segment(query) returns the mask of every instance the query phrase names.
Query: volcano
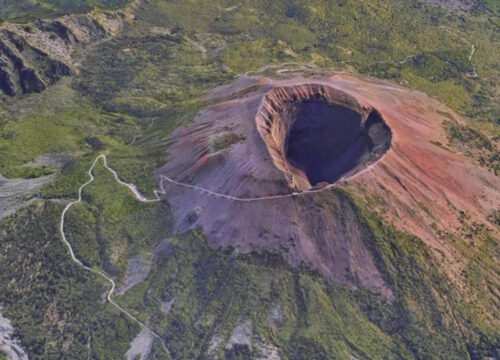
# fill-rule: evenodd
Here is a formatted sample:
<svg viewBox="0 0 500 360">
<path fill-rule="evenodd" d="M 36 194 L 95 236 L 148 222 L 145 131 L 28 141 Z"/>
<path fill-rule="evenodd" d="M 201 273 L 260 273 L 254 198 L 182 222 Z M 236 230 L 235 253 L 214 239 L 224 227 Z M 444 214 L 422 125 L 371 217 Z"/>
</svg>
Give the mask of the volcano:
<svg viewBox="0 0 500 360">
<path fill-rule="evenodd" d="M 344 284 L 367 287 L 389 298 L 394 294 L 377 269 L 375 257 L 369 249 L 370 236 L 359 219 L 359 212 L 347 194 L 355 194 L 371 205 L 372 209 L 397 228 L 418 238 L 442 256 L 450 271 L 459 271 L 460 262 L 449 245 L 440 238 L 439 231 L 459 229 L 462 212 L 471 213 L 471 219 L 496 231 L 488 221 L 488 215 L 500 202 L 500 186 L 494 175 L 447 146 L 447 136 L 442 124 L 445 119 L 462 120 L 450 109 L 424 94 L 389 83 L 343 72 L 333 72 L 306 77 L 299 74 L 284 78 L 242 77 L 235 83 L 212 90 L 208 99 L 211 104 L 201 111 L 193 122 L 173 133 L 165 165 L 158 170 L 157 177 L 166 176 L 177 183 L 164 182 L 165 198 L 171 205 L 177 233 L 201 227 L 211 246 L 234 247 L 238 252 L 267 251 L 280 252 L 292 267 L 305 264 L 331 280 Z"/>
</svg>

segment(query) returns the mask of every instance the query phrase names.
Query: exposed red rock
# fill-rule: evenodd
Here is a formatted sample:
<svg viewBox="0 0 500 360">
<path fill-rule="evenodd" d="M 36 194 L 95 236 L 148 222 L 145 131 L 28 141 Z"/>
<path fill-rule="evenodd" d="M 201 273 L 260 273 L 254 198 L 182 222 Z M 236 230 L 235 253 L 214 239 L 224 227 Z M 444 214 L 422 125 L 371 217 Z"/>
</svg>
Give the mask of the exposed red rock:
<svg viewBox="0 0 500 360">
<path fill-rule="evenodd" d="M 486 218 L 489 213 L 500 206 L 500 183 L 494 175 L 472 163 L 465 156 L 443 146 L 448 142 L 442 124 L 445 113 L 456 118 L 452 111 L 426 95 L 386 82 L 372 80 L 345 73 L 333 73 L 328 76 L 274 80 L 263 78 L 242 78 L 235 84 L 214 90 L 211 95 L 212 105 L 201 111 L 193 123 L 175 132 L 166 164 L 157 172 L 179 181 L 237 198 L 247 199 L 269 197 L 255 201 L 241 201 L 217 197 L 191 188 L 165 183 L 166 197 L 172 206 L 178 232 L 201 226 L 212 245 L 219 246 L 233 246 L 244 253 L 257 249 L 279 250 L 293 267 L 305 262 L 327 277 L 342 283 L 369 287 L 391 298 L 392 293 L 383 280 L 363 239 L 363 230 L 357 219 L 356 211 L 342 192 L 336 191 L 332 187 L 346 187 L 368 199 L 377 199 L 377 211 L 402 230 L 418 236 L 429 246 L 445 255 L 445 261 L 455 263 L 453 251 L 435 234 L 439 230 L 453 231 L 459 227 L 459 210 L 468 212 L 474 220 L 491 227 Z M 385 135 L 377 150 L 375 156 L 365 155 L 336 182 L 317 191 L 310 192 L 311 183 L 303 170 L 291 163 L 287 157 L 286 141 L 297 113 L 297 104 L 312 100 L 345 106 L 358 113 L 363 127 L 371 114 L 376 114 L 390 130 L 391 138 Z M 287 197 L 274 196 L 296 193 L 300 194 Z"/>
</svg>

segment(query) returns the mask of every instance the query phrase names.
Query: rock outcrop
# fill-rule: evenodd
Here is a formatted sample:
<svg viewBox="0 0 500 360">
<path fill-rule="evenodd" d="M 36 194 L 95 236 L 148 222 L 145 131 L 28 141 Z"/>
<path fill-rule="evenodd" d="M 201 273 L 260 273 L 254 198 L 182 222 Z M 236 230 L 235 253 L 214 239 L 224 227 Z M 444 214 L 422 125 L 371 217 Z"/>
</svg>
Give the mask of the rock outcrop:
<svg viewBox="0 0 500 360">
<path fill-rule="evenodd" d="M 10 96 L 42 91 L 49 85 L 55 82 L 62 77 L 72 75 L 78 71 L 73 55 L 75 51 L 95 42 L 105 40 L 115 35 L 133 16 L 130 9 L 109 13 L 92 12 L 87 14 L 69 15 L 50 20 L 39 20 L 26 24 L 7 24 L 0 27 L 0 90 Z"/>
<path fill-rule="evenodd" d="M 0 353 L 5 353 L 8 359 L 13 360 L 28 360 L 28 356 L 18 340 L 14 336 L 14 329 L 11 324 L 9 320 L 0 313 Z"/>
<path fill-rule="evenodd" d="M 158 172 L 158 177 L 165 175 L 179 182 L 225 195 L 221 197 L 192 188 L 164 181 L 165 197 L 171 205 L 178 232 L 194 228 L 202 228 L 212 246 L 232 246 L 241 252 L 269 250 L 281 252 L 292 267 L 307 264 L 332 280 L 348 285 L 369 287 L 391 299 L 392 292 L 377 269 L 374 257 L 367 245 L 370 239 L 359 217 L 359 212 L 343 189 L 356 194 L 372 204 L 372 208 L 400 230 L 416 235 L 430 247 L 443 256 L 451 271 L 459 271 L 454 251 L 438 235 L 440 231 L 459 231 L 461 211 L 470 214 L 472 220 L 494 229 L 487 219 L 488 214 L 500 205 L 500 183 L 494 175 L 475 165 L 463 155 L 445 146 L 447 139 L 442 123 L 445 117 L 457 117 L 451 110 L 420 92 L 412 91 L 390 83 L 368 79 L 346 73 L 332 73 L 328 75 L 305 78 L 299 76 L 277 80 L 262 78 L 241 78 L 237 83 L 214 90 L 211 95 L 212 105 L 200 112 L 194 122 L 174 132 L 166 163 Z M 305 154 L 298 163 L 296 154 L 312 145 L 323 146 L 327 153 L 319 165 L 330 172 L 332 166 L 335 176 L 315 185 L 303 163 L 324 156 Z M 300 119 L 302 106 L 319 101 L 323 109 L 317 115 L 330 120 L 317 122 L 314 117 L 304 118 L 320 127 L 313 131 L 303 124 L 296 130 L 302 138 L 312 135 L 313 139 L 300 140 L 292 155 L 290 149 L 295 125 Z M 350 118 L 336 120 L 337 113 L 330 114 L 332 106 L 340 106 Z M 352 144 L 361 151 L 352 156 L 343 157 L 345 153 L 352 153 Z M 335 128 L 328 128 L 328 121 L 335 123 L 340 134 L 335 134 Z M 343 144 L 340 149 L 329 143 L 329 139 Z"/>
</svg>

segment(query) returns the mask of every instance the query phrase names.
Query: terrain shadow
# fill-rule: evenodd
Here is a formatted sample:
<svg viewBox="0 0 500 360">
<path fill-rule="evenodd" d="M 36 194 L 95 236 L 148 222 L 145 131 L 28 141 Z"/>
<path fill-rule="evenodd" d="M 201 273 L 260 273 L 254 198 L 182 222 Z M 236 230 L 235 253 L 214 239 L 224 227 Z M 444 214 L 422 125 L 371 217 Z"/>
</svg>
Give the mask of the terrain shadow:
<svg viewBox="0 0 500 360">
<path fill-rule="evenodd" d="M 391 133 L 389 128 L 384 122 L 378 112 L 372 111 L 364 123 L 360 113 L 345 106 L 329 103 L 319 100 L 308 100 L 295 104 L 296 108 L 293 112 L 293 124 L 286 138 L 285 147 L 287 160 L 294 166 L 303 170 L 312 186 L 322 182 L 333 183 L 343 177 L 380 158 L 390 148 L 391 138 Z"/>
</svg>

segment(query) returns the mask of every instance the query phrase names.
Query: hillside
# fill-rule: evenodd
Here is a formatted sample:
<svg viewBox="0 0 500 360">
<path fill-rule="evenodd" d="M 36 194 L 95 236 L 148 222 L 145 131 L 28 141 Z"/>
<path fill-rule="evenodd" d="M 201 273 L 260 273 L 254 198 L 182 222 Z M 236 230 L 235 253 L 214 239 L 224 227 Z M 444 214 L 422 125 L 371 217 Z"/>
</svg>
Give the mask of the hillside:
<svg viewBox="0 0 500 360">
<path fill-rule="evenodd" d="M 0 358 L 63 359 L 500 359 L 500 181 L 500 7 L 496 1 L 339 0 L 173 1 L 0 1 L 0 321 L 9 325 L 0 328 Z M 14 342 L 3 347 L 2 333 Z M 16 356 L 12 344 L 23 350 Z"/>
</svg>

